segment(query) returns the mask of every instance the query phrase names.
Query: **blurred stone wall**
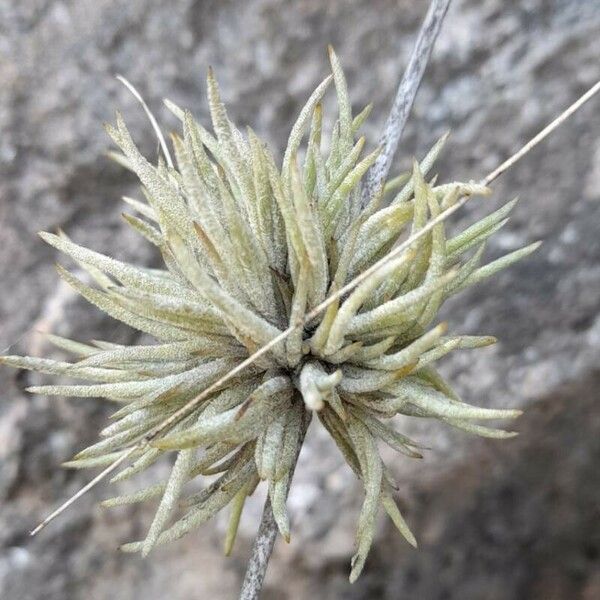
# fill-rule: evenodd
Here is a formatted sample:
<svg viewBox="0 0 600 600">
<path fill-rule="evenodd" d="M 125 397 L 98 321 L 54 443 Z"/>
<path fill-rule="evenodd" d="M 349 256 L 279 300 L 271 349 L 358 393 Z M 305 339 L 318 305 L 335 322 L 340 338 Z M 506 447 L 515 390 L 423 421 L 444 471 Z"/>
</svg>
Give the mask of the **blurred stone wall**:
<svg viewBox="0 0 600 600">
<path fill-rule="evenodd" d="M 488 245 L 490 258 L 540 238 L 546 242 L 534 256 L 448 305 L 443 314 L 455 332 L 496 334 L 501 343 L 474 356 L 464 352 L 446 360 L 444 369 L 467 400 L 484 405 L 527 407 L 517 441 L 481 441 L 438 427 L 407 424 L 431 448 L 423 462 L 396 457 L 390 462 L 400 481 L 403 511 L 421 543 L 418 552 L 406 546 L 385 518 L 363 577 L 353 587 L 346 583 L 361 490 L 317 425 L 312 427 L 290 500 L 293 523 L 292 544 L 278 543 L 267 581 L 264 598 L 563 600 L 600 598 L 600 410 L 598 402 L 600 387 L 600 100 L 596 99 L 494 185 L 495 197 L 463 210 L 458 220 L 464 224 L 518 193 L 521 199 L 508 226 Z M 78 300 L 53 272 L 54 252 L 40 241 L 35 232 L 63 228 L 79 243 L 127 259 L 153 265 L 158 257 L 122 224 L 120 195 L 138 193 L 133 178 L 102 156 L 109 146 L 101 125 L 121 109 L 146 154 L 156 153 L 156 145 L 141 109 L 112 75 L 122 73 L 138 87 L 167 130 L 177 125 L 160 104 L 165 95 L 206 119 L 204 72 L 212 63 L 233 117 L 281 148 L 295 113 L 327 70 L 326 43 L 334 44 L 346 68 L 356 109 L 373 100 L 376 107 L 366 133 L 374 144 L 426 7 L 426 1 L 359 0 L 302 1 L 160 0 L 5 0 L 0 8 L 0 349 L 43 355 L 52 352 L 40 332 L 132 343 L 137 335 Z M 222 519 L 145 559 L 118 554 L 117 545 L 143 534 L 154 507 L 102 511 L 95 503 L 111 491 L 102 484 L 32 541 L 27 532 L 40 518 L 90 478 L 90 473 L 65 472 L 58 465 L 93 440 L 109 413 L 101 402 L 30 397 L 23 391 L 36 377 L 2 369 L 0 412 L 0 597 L 7 600 L 106 600 L 235 598 L 260 512 L 259 496 L 243 517 L 240 540 L 231 559 L 221 558 Z M 404 168 L 449 127 L 454 132 L 437 170 L 444 179 L 479 178 L 505 158 L 600 77 L 600 4 L 595 0 L 455 0 L 446 21 L 404 137 L 397 167 Z"/>
</svg>

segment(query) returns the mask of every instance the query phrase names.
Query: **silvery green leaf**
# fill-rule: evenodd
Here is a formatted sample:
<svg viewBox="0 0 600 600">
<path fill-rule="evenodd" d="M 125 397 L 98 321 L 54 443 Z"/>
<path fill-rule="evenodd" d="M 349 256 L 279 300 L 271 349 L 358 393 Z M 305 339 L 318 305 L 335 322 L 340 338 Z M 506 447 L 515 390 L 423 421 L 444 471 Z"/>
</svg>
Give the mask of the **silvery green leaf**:
<svg viewBox="0 0 600 600">
<path fill-rule="evenodd" d="M 417 548 L 417 542 L 413 534 L 406 523 L 399 510 L 396 503 L 393 499 L 390 492 L 384 489 L 382 493 L 381 501 L 384 508 L 402 535 L 413 547 Z"/>
<path fill-rule="evenodd" d="M 343 344 L 344 338 L 344 334 L 348 331 L 350 323 L 362 305 L 379 285 L 394 272 L 410 259 L 411 254 L 405 253 L 388 263 L 371 275 L 356 288 L 345 302 L 341 306 L 332 324 L 324 351 L 325 355 L 331 354 L 340 349 Z"/>
<path fill-rule="evenodd" d="M 390 355 L 383 354 L 377 358 L 367 362 L 367 366 L 377 369 L 388 370 L 396 370 L 404 367 L 419 360 L 420 356 L 429 349 L 434 346 L 447 329 L 447 324 L 444 322 L 421 336 L 398 352 Z"/>
<path fill-rule="evenodd" d="M 474 285 L 527 256 L 539 248 L 542 242 L 536 242 L 525 247 L 505 255 L 504 256 L 481 267 L 473 273 L 454 291 L 456 292 L 468 286 Z"/>
<path fill-rule="evenodd" d="M 415 382 L 404 379 L 391 385 L 386 389 L 398 395 L 399 410 L 403 410 L 405 403 L 414 406 L 428 416 L 443 418 L 475 420 L 484 419 L 494 419 L 515 418 L 521 415 L 523 411 L 508 409 L 492 409 L 476 407 L 446 397 L 440 393 Z"/>
<path fill-rule="evenodd" d="M 352 129 L 352 116 L 351 103 L 349 97 L 346 79 L 339 60 L 332 46 L 328 45 L 328 51 L 337 97 L 340 128 L 340 139 L 342 152 L 347 152 L 352 142 L 352 138 L 353 134 Z"/>
<path fill-rule="evenodd" d="M 382 463 L 375 443 L 367 428 L 355 418 L 349 418 L 348 423 L 348 431 L 353 445 L 356 450 L 360 464 L 365 492 L 365 498 L 359 518 L 356 543 L 356 552 L 351 561 L 352 568 L 349 581 L 354 582 L 360 574 L 363 568 L 374 537 L 383 473 Z"/>
<path fill-rule="evenodd" d="M 481 237 L 487 232 L 496 228 L 500 223 L 505 224 L 506 218 L 512 210 L 519 199 L 515 198 L 496 211 L 472 225 L 459 234 L 448 241 L 447 246 L 448 253 L 450 258 L 454 258 L 459 253 L 464 252 L 474 245 L 484 241 L 487 237 Z"/>
<path fill-rule="evenodd" d="M 284 174 L 288 173 L 292 158 L 300 145 L 302 137 L 314 110 L 321 100 L 334 76 L 330 75 L 316 88 L 305 105 L 302 109 L 297 120 L 291 130 L 287 147 L 284 156 L 282 170 Z"/>
<path fill-rule="evenodd" d="M 356 134 L 370 114 L 374 105 L 370 102 L 359 114 L 354 117 L 352 124 L 352 133 Z"/>
<path fill-rule="evenodd" d="M 447 132 L 438 140 L 419 164 L 419 168 L 422 176 L 426 176 L 430 171 L 442 150 L 449 136 L 449 132 Z M 395 204 L 408 201 L 413 196 L 415 182 L 413 177 L 408 182 L 395 197 L 391 204 Z"/>
<path fill-rule="evenodd" d="M 451 271 L 436 279 L 425 282 L 420 286 L 395 299 L 389 301 L 370 311 L 358 315 L 353 318 L 348 327 L 348 333 L 353 334 L 368 332 L 379 327 L 396 323 L 403 324 L 415 317 L 410 314 L 409 309 L 428 299 L 431 295 L 439 289 L 443 289 L 456 275 L 456 271 Z"/>
<path fill-rule="evenodd" d="M 517 432 L 511 431 L 506 431 L 475 424 L 469 421 L 461 419 L 457 419 L 445 418 L 444 421 L 453 427 L 469 433 L 483 437 L 495 439 L 506 439 L 514 437 L 518 435 Z"/>
<path fill-rule="evenodd" d="M 224 544 L 224 552 L 225 556 L 229 556 L 231 554 L 237 533 L 242 511 L 247 497 L 256 486 L 259 480 L 258 477 L 252 479 L 243 487 L 238 491 L 231 503 L 231 512 L 225 539 Z"/>
<path fill-rule="evenodd" d="M 152 226 L 142 219 L 130 214 L 124 213 L 122 215 L 125 221 L 138 233 L 155 246 L 160 247 L 164 242 L 162 235 L 156 228 Z"/>
<path fill-rule="evenodd" d="M 259 386 L 250 396 L 244 405 L 240 408 L 233 408 L 227 411 L 205 419 L 201 419 L 197 424 L 179 433 L 166 436 L 153 442 L 154 446 L 163 449 L 183 449 L 203 444 L 215 443 L 220 440 L 240 443 L 256 436 L 258 431 L 262 429 L 266 419 L 273 418 L 273 411 L 278 407 L 282 408 L 288 400 L 288 393 L 292 390 L 290 380 L 286 377 L 281 376 L 272 378 Z"/>
<path fill-rule="evenodd" d="M 140 503 L 155 498 L 161 494 L 162 494 L 166 486 L 166 483 L 158 483 L 133 493 L 128 494 L 108 499 L 101 502 L 101 506 L 108 508 L 118 506 Z"/>
<path fill-rule="evenodd" d="M 172 514 L 183 487 L 187 480 L 188 476 L 195 454 L 195 449 L 190 450 L 179 451 L 172 469 L 159 506 L 156 512 L 143 546 L 141 555 L 145 556 L 150 552 L 156 543 L 161 532 L 168 521 Z"/>
</svg>

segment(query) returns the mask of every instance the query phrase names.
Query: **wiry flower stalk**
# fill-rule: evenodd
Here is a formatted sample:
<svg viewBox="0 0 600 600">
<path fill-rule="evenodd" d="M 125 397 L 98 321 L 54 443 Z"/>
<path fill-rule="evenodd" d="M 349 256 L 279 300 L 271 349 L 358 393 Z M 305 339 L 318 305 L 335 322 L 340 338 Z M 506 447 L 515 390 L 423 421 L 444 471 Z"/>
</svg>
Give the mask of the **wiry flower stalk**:
<svg viewBox="0 0 600 600">
<path fill-rule="evenodd" d="M 459 429 L 487 437 L 506 438 L 515 434 L 480 424 L 491 420 L 517 417 L 521 411 L 477 408 L 463 402 L 434 368 L 438 360 L 455 349 L 484 347 L 496 341 L 488 336 L 447 335 L 447 324 L 435 322 L 444 300 L 522 258 L 538 247 L 535 243 L 481 267 L 486 240 L 505 224 L 514 200 L 457 235 L 448 236 L 443 221 L 428 225 L 464 195 L 489 195 L 488 187 L 470 182 L 440 184 L 429 173 L 446 140 L 445 135 L 411 171 L 382 184 L 363 211 L 360 185 L 379 152 L 365 153 L 359 130 L 370 108 L 353 117 L 343 72 L 333 50 L 330 54 L 332 73 L 312 94 L 293 127 L 281 166 L 251 129 L 241 133 L 229 119 L 211 71 L 207 81 L 213 134 L 196 122 L 190 113 L 168 103 L 182 123 L 182 134 L 171 137 L 176 167 L 161 158 L 154 166 L 139 153 L 121 117 L 106 129 L 119 150 L 117 159 L 139 176 L 145 201 L 127 199 L 137 214 L 126 216 L 126 222 L 157 248 L 164 258 L 164 269 L 140 268 L 81 247 L 64 235 L 41 234 L 46 241 L 76 261 L 90 276 L 95 285 L 85 284 L 60 266 L 59 274 L 90 302 L 117 319 L 156 338 L 156 345 L 125 346 L 104 342 L 86 344 L 52 336 L 50 341 L 77 356 L 73 363 L 10 355 L 1 360 L 11 366 L 88 381 L 84 384 L 35 386 L 28 390 L 39 394 L 105 398 L 119 405 L 100 441 L 77 454 L 66 466 L 76 468 L 105 466 L 129 453 L 134 461 L 112 478 L 118 482 L 136 476 L 168 452 L 176 456 L 169 478 L 131 494 L 104 501 L 107 507 L 156 499 L 159 506 L 145 539 L 124 545 L 123 551 L 148 553 L 157 545 L 180 538 L 230 504 L 233 512 L 226 547 L 230 552 L 244 502 L 262 480 L 266 481 L 275 521 L 284 539 L 290 535 L 285 499 L 306 425 L 315 412 L 364 486 L 365 499 L 359 518 L 351 581 L 360 574 L 373 539 L 378 511 L 382 506 L 411 545 L 416 543 L 393 498 L 395 484 L 377 449 L 380 441 L 409 457 L 420 457 L 421 445 L 396 431 L 388 419 L 398 414 L 437 419 Z M 296 324 L 333 293 L 386 255 L 406 235 L 431 227 L 411 249 L 367 276 L 358 286 L 213 391 L 165 433 L 131 451 L 131 447 L 259 349 Z M 322 98 L 333 81 L 339 107 L 328 150 L 322 143 Z M 200 492 L 184 497 L 185 486 L 200 475 L 217 477 Z"/>
</svg>

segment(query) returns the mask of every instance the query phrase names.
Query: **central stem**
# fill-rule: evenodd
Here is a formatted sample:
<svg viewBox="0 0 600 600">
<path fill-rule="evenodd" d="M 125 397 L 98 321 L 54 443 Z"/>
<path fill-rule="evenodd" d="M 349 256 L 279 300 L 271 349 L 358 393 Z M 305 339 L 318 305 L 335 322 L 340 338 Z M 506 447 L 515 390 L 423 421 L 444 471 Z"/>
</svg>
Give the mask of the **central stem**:
<svg viewBox="0 0 600 600">
<path fill-rule="evenodd" d="M 254 600 L 258 599 L 262 588 L 269 560 L 273 550 L 275 541 L 278 531 L 277 525 L 274 518 L 270 500 L 268 497 L 265 503 L 262 518 L 256 538 L 253 545 L 251 557 L 248 563 L 240 595 L 240 600 Z"/>
<path fill-rule="evenodd" d="M 278 530 L 272 510 L 270 498 L 266 498 L 261 521 L 257 535 L 253 545 L 250 559 L 248 563 L 240 594 L 240 600 L 257 600 L 260 596 L 270 557 L 272 553 Z M 312 413 L 306 410 L 303 426 L 300 432 L 295 459 L 290 474 L 288 486 L 288 494 L 302 445 L 312 417 Z"/>
</svg>

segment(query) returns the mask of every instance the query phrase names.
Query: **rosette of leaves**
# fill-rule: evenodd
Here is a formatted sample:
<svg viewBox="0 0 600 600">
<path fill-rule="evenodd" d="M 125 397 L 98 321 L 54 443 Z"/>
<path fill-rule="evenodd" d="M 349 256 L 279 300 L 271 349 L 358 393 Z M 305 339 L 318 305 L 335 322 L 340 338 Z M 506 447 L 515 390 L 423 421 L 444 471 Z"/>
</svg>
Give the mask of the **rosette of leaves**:
<svg viewBox="0 0 600 600">
<path fill-rule="evenodd" d="M 391 250 L 404 236 L 413 234 L 464 194 L 487 195 L 490 189 L 473 183 L 439 183 L 429 174 L 446 138 L 441 139 L 411 171 L 388 181 L 363 208 L 360 184 L 379 151 L 364 154 L 365 139 L 357 135 L 371 107 L 353 117 L 344 74 L 334 53 L 330 53 L 332 72 L 313 92 L 293 126 L 281 164 L 251 129 L 241 132 L 229 119 L 211 71 L 207 80 L 212 134 L 186 111 L 167 103 L 182 124 L 182 135 L 172 135 L 175 162 L 163 143 L 163 155 L 154 166 L 137 149 L 121 117 L 106 129 L 119 150 L 114 157 L 140 177 L 143 200 L 126 199 L 135 213 L 124 216 L 128 224 L 158 249 L 164 260 L 164 269 L 134 266 L 77 245 L 64 234 L 41 233 L 44 240 L 73 259 L 89 276 L 86 284 L 60 266 L 59 273 L 79 294 L 109 315 L 156 339 L 156 344 L 127 346 L 104 342 L 83 343 L 52 336 L 50 341 L 74 355 L 72 363 L 32 357 L 3 357 L 4 364 L 90 382 L 84 384 L 35 386 L 29 392 L 50 395 L 105 398 L 119 407 L 98 442 L 76 455 L 66 466 L 76 468 L 105 466 L 124 454 L 130 446 L 291 324 L 300 323 L 308 312 Z M 536 243 L 481 266 L 486 240 L 505 224 L 514 200 L 451 238 L 440 221 L 411 250 L 390 261 L 207 398 L 165 434 L 135 451 L 132 462 L 112 478 L 115 482 L 135 477 L 167 453 L 175 456 L 169 479 L 103 503 L 112 506 L 155 500 L 159 505 L 145 540 L 124 545 L 123 550 L 147 553 L 156 545 L 180 538 L 229 505 L 232 513 L 225 548 L 230 551 L 245 500 L 264 479 L 282 537 L 290 539 L 286 499 L 299 448 L 312 415 L 316 415 L 364 486 L 365 498 L 359 517 L 351 580 L 360 574 L 373 539 L 378 511 L 382 506 L 411 545 L 416 543 L 393 498 L 395 484 L 378 451 L 380 441 L 408 457 L 421 457 L 419 444 L 397 431 L 389 420 L 397 414 L 437 420 L 470 433 L 501 439 L 515 434 L 481 424 L 489 420 L 518 417 L 519 411 L 473 407 L 461 400 L 436 370 L 436 362 L 453 349 L 487 347 L 494 338 L 447 334 L 447 324 L 435 322 L 443 301 L 530 253 Z M 321 101 L 332 81 L 337 97 L 337 118 L 324 144 Z M 201 476 L 216 478 L 199 492 L 184 497 L 186 484 Z"/>
</svg>

